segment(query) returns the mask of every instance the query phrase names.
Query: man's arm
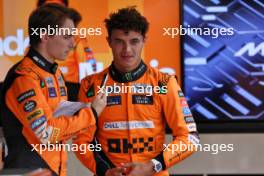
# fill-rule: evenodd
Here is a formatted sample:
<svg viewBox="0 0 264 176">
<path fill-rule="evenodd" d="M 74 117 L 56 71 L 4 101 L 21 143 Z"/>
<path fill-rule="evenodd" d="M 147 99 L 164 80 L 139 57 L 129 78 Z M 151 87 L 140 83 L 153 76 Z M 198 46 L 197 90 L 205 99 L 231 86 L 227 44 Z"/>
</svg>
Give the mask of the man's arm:
<svg viewBox="0 0 264 176">
<path fill-rule="evenodd" d="M 174 77 L 170 77 L 167 81 L 164 86 L 167 86 L 167 93 L 160 94 L 161 105 L 163 110 L 164 115 L 169 126 L 172 130 L 173 140 L 168 144 L 166 144 L 166 148 L 157 156 L 154 159 L 156 163 L 159 163 L 159 168 L 154 169 L 155 163 L 151 160 L 144 163 L 134 163 L 136 162 L 128 163 L 124 163 L 123 167 L 131 170 L 127 176 L 148 176 L 152 175 L 158 171 L 155 170 L 165 170 L 184 159 L 190 155 L 196 150 L 195 145 L 199 143 L 199 139 L 198 134 L 196 129 L 196 125 L 193 118 L 183 94 Z M 181 146 L 186 146 L 186 148 L 181 148 Z"/>
<path fill-rule="evenodd" d="M 169 126 L 172 130 L 173 140 L 165 147 L 168 147 L 155 158 L 155 159 L 159 161 L 162 165 L 162 169 L 165 170 L 184 159 L 190 155 L 196 150 L 195 145 L 199 143 L 199 138 L 195 123 L 190 110 L 188 106 L 185 98 L 175 78 L 170 76 L 167 86 L 167 94 L 160 94 L 161 104 L 163 108 L 164 115 Z M 186 147 L 180 147 L 184 145 Z"/>
<path fill-rule="evenodd" d="M 53 143 L 68 139 L 82 131 L 88 130 L 95 127 L 95 120 L 93 112 L 90 108 L 84 108 L 79 111 L 76 115 L 72 116 L 60 116 L 56 118 L 52 116 L 53 110 L 49 105 L 41 89 L 39 84 L 39 80 L 29 76 L 19 76 L 13 83 L 10 88 L 7 92 L 5 97 L 8 108 L 12 111 L 21 123 L 23 124 L 24 130 L 32 132 L 36 136 L 40 143 L 47 144 L 48 142 Z"/>
</svg>

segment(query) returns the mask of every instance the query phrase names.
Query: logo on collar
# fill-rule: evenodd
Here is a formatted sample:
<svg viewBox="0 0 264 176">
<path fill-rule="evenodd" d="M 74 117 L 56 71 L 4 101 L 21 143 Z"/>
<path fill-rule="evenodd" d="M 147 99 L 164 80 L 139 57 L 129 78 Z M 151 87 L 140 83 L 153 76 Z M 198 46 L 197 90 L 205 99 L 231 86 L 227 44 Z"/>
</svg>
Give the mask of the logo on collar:
<svg viewBox="0 0 264 176">
<path fill-rule="evenodd" d="M 88 90 L 86 94 L 87 97 L 90 98 L 88 97 L 93 97 L 95 94 L 94 88 L 94 84 L 92 84 Z"/>
<path fill-rule="evenodd" d="M 44 62 L 36 56 L 31 57 L 38 63 L 42 66 L 45 67 L 46 67 L 46 66 L 45 62 Z"/>
<path fill-rule="evenodd" d="M 131 81 L 132 81 L 133 78 L 131 73 L 126 73 L 124 76 L 126 80 Z"/>
<path fill-rule="evenodd" d="M 58 66 L 56 63 L 54 63 L 51 68 L 51 71 L 54 75 L 56 73 Z"/>
</svg>

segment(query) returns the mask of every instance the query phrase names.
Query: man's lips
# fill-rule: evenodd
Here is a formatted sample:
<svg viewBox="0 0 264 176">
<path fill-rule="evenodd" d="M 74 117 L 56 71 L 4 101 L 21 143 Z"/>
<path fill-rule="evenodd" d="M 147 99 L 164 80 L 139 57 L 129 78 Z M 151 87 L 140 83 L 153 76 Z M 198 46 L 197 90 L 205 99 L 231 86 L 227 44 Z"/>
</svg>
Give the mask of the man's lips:
<svg viewBox="0 0 264 176">
<path fill-rule="evenodd" d="M 129 59 L 133 57 L 134 56 L 128 55 L 121 55 L 121 57 L 125 59 Z"/>
</svg>

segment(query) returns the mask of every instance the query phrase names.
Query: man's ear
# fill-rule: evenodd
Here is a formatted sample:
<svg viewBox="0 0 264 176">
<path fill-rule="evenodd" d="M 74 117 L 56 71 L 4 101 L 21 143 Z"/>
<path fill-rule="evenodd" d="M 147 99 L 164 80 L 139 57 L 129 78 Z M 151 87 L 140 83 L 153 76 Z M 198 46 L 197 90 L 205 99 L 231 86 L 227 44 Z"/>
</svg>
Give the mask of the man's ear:
<svg viewBox="0 0 264 176">
<path fill-rule="evenodd" d="M 43 34 L 40 38 L 40 40 L 42 43 L 46 43 L 48 39 L 49 36 L 46 34 L 44 36 Z"/>
</svg>

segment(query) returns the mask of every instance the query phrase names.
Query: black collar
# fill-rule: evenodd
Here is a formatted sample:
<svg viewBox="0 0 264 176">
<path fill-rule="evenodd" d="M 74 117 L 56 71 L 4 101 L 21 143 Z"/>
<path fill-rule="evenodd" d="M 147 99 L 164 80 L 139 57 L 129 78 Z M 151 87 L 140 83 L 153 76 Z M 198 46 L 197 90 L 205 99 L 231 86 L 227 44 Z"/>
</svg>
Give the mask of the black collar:
<svg viewBox="0 0 264 176">
<path fill-rule="evenodd" d="M 53 63 L 53 64 L 49 62 L 38 52 L 32 48 L 30 48 L 26 56 L 27 57 L 28 57 L 36 64 L 41 68 L 50 73 L 55 74 L 58 67 L 58 64 L 57 63 Z"/>
<path fill-rule="evenodd" d="M 137 68 L 130 72 L 124 73 L 119 71 L 114 67 L 113 63 L 111 64 L 109 68 L 109 72 L 112 78 L 116 81 L 121 83 L 125 83 L 137 80 L 138 79 L 146 72 L 147 68 L 146 64 L 145 64 L 142 60 Z"/>
</svg>

